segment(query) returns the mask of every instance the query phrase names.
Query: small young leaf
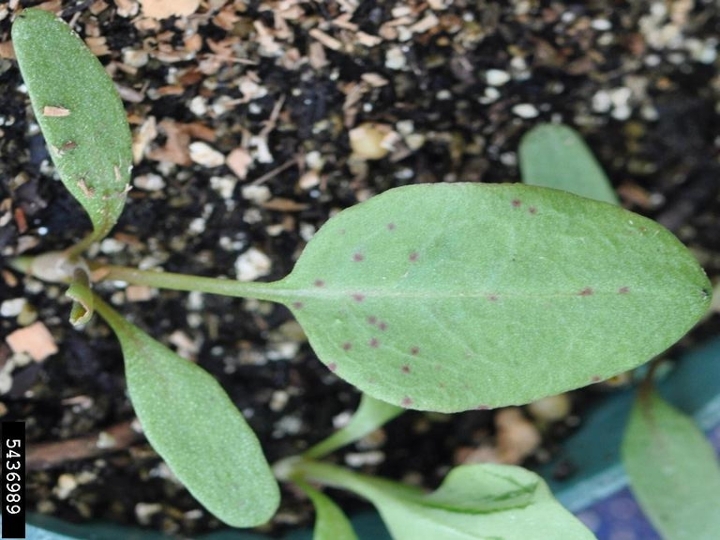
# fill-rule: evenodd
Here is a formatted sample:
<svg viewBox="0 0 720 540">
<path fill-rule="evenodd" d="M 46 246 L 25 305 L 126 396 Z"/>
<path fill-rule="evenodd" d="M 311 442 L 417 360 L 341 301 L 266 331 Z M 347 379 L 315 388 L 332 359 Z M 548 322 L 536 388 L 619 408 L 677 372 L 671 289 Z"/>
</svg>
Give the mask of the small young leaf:
<svg viewBox="0 0 720 540">
<path fill-rule="evenodd" d="M 70 322 L 75 326 L 85 325 L 92 317 L 94 310 L 94 298 L 91 290 L 89 287 L 89 278 L 87 273 L 83 269 L 77 268 L 74 273 L 74 278 L 65 294 L 73 300 L 73 304 L 70 317 Z"/>
<path fill-rule="evenodd" d="M 640 392 L 635 402 L 624 437 L 622 449 L 623 462 L 629 478 L 632 490 L 653 524 L 667 540 L 717 538 L 720 528 L 720 465 L 713 448 L 691 419 L 667 403 L 650 387 Z"/>
<path fill-rule="evenodd" d="M 332 452 L 365 436 L 401 414 L 405 409 L 380 401 L 363 393 L 358 409 L 348 424 L 334 433 L 329 437 L 312 447 L 303 454 L 304 458 L 318 459 Z"/>
<path fill-rule="evenodd" d="M 127 385 L 133 407 L 151 444 L 194 497 L 219 519 L 231 526 L 240 527 L 257 526 L 269 520 L 279 506 L 279 488 L 265 459 L 257 438 L 216 380 L 196 365 L 182 358 L 126 321 L 100 299 L 95 297 L 95 309 L 109 323 L 120 340 L 125 360 Z"/>
<path fill-rule="evenodd" d="M 519 149 L 520 166 L 523 182 L 527 184 L 558 189 L 596 200 L 618 205 L 618 200 L 611 185 L 599 164 L 577 132 L 567 126 L 551 124 L 542 124 L 535 127 L 522 138 Z"/>
<path fill-rule="evenodd" d="M 17 16 L 12 28 L 12 41 L 22 75 L 28 90 L 36 118 L 41 128 L 62 181 L 88 213 L 94 227 L 95 239 L 105 235 L 115 223 L 124 206 L 132 161 L 131 148 L 131 137 L 123 105 L 111 80 L 100 63 L 70 27 L 51 13 L 38 9 L 26 9 Z"/>
<path fill-rule="evenodd" d="M 313 534 L 313 540 L 357 540 L 357 536 L 354 531 L 350 522 L 341 509 L 328 497 L 323 493 L 307 484 L 306 482 L 296 481 L 295 484 L 303 490 L 311 500 L 316 511 L 316 521 Z"/>
<path fill-rule="evenodd" d="M 710 304 L 710 283 L 690 252 L 661 225 L 623 209 L 556 190 L 520 185 L 437 184 L 408 186 L 386 192 L 331 218 L 307 245 L 290 276 L 273 284 L 261 284 L 265 298 L 286 302 L 304 328 L 317 355 L 331 370 L 373 397 L 398 406 L 446 412 L 521 404 L 608 378 L 643 363 L 675 342 L 700 318 Z"/>
<path fill-rule="evenodd" d="M 490 512 L 515 508 L 521 508 L 531 504 L 539 485 L 539 477 L 525 474 L 524 469 L 510 467 L 465 465 L 453 468 L 438 489 L 422 498 L 423 504 L 460 512 L 475 513 Z"/>
<path fill-rule="evenodd" d="M 490 481 L 493 486 L 484 490 L 487 499 L 478 506 L 472 505 L 450 509 L 438 507 L 433 500 L 414 488 L 386 480 L 364 476 L 328 464 L 306 463 L 300 466 L 309 479 L 352 491 L 372 502 L 379 512 L 395 540 L 416 540 L 421 539 L 444 540 L 589 540 L 595 537 L 579 521 L 556 501 L 542 479 L 533 473 L 519 467 L 489 464 L 465 466 L 451 483 L 465 484 L 455 493 L 470 492 L 469 486 L 463 477 L 474 479 L 493 477 L 507 482 Z M 486 512 L 477 512 L 484 503 L 489 504 Z M 502 489 L 503 482 L 510 489 L 505 494 Z M 514 500 L 518 505 L 504 504 Z M 486 469 L 476 473 L 473 469 Z M 457 499 L 449 497 L 457 503 Z"/>
</svg>

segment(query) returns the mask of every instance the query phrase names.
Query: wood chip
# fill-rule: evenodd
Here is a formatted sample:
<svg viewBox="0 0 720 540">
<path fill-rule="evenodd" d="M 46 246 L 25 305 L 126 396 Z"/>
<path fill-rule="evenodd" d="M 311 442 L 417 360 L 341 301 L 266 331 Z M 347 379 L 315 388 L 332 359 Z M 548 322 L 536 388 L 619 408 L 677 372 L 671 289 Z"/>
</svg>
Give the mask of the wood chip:
<svg viewBox="0 0 720 540">
<path fill-rule="evenodd" d="M 264 209 L 288 212 L 296 212 L 306 210 L 310 206 L 309 204 L 301 203 L 285 198 L 276 197 L 266 202 L 261 205 Z"/>
<path fill-rule="evenodd" d="M 135 132 L 132 145 L 133 163 L 137 164 L 142 160 L 145 153 L 150 144 L 157 136 L 157 126 L 155 116 L 149 116 L 143 123 L 139 130 Z"/>
<path fill-rule="evenodd" d="M 174 16 L 187 16 L 195 13 L 199 6 L 201 0 L 141 0 L 142 10 L 142 14 L 146 17 L 157 19 L 165 19 Z"/>
<path fill-rule="evenodd" d="M 88 37 L 85 39 L 85 43 L 95 56 L 105 56 L 111 54 L 105 37 L 101 36 L 99 37 Z"/>
<path fill-rule="evenodd" d="M 149 159 L 159 161 L 166 161 L 180 165 L 187 166 L 192 163 L 188 147 L 190 142 L 190 135 L 183 129 L 181 125 L 169 119 L 165 119 L 160 122 L 159 126 L 166 135 L 167 138 L 165 147 L 153 149 L 146 154 Z"/>
<path fill-rule="evenodd" d="M 122 17 L 127 17 L 125 18 L 133 17 L 138 14 L 139 10 L 139 5 L 137 0 L 114 0 L 114 2 L 117 7 L 117 14 Z"/>
<path fill-rule="evenodd" d="M 361 79 L 368 84 L 373 87 L 381 87 L 385 86 L 390 82 L 385 78 L 377 73 L 372 72 L 370 73 L 365 73 L 361 75 Z"/>
<path fill-rule="evenodd" d="M 321 29 L 314 28 L 309 31 L 309 35 L 321 43 L 326 47 L 333 50 L 340 51 L 343 47 L 342 42 L 320 30 Z"/>
<path fill-rule="evenodd" d="M 7 41 L 0 43 L 0 58 L 4 59 L 15 60 L 15 55 L 14 50 L 11 41 Z"/>
<path fill-rule="evenodd" d="M 14 353 L 27 353 L 37 362 L 44 360 L 49 356 L 58 352 L 58 350 L 53 337 L 45 325 L 41 322 L 36 322 L 29 326 L 17 330 L 13 332 L 6 337 L 6 342 Z"/>
<path fill-rule="evenodd" d="M 226 164 L 239 179 L 244 180 L 247 176 L 249 167 L 252 163 L 253 159 L 248 151 L 242 147 L 238 147 L 231 151 L 226 158 Z"/>
</svg>

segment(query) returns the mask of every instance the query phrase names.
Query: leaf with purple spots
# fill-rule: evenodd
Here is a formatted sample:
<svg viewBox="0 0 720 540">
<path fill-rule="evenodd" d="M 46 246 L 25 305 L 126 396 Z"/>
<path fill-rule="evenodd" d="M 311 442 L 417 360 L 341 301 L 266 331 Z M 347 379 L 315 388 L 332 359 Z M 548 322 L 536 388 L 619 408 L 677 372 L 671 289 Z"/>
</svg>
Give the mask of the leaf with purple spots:
<svg viewBox="0 0 720 540">
<path fill-rule="evenodd" d="M 668 230 L 650 220 L 616 206 L 556 190 L 530 185 L 455 184 L 412 185 L 394 189 L 346 210 L 329 220 L 308 244 L 290 275 L 276 283 L 246 283 L 212 280 L 206 291 L 282 302 L 291 309 L 303 327 L 318 357 L 340 377 L 377 399 L 406 408 L 451 412 L 474 409 L 479 403 L 491 408 L 528 402 L 583 386 L 596 376 L 604 380 L 638 366 L 673 344 L 698 321 L 710 305 L 710 283 L 693 256 Z M 168 279 L 167 273 L 146 284 L 161 284 Z M 204 281 L 195 278 L 193 288 L 204 287 Z"/>
<path fill-rule="evenodd" d="M 480 402 L 492 407 L 529 402 L 544 396 L 583 386 L 596 374 L 605 379 L 643 363 L 681 337 L 707 309 L 707 278 L 686 248 L 660 225 L 622 209 L 554 190 L 519 185 L 441 184 L 400 187 L 345 211 L 330 220 L 309 243 L 290 276 L 272 285 L 294 312 L 320 359 L 334 366 L 338 375 L 376 398 L 405 407 L 450 412 L 473 408 Z M 643 227 L 653 234 L 627 234 Z M 302 309 L 293 308 L 293 302 L 302 302 Z M 537 208 L 534 214 L 519 209 Z M 322 275 L 323 288 L 315 286 Z"/>
</svg>

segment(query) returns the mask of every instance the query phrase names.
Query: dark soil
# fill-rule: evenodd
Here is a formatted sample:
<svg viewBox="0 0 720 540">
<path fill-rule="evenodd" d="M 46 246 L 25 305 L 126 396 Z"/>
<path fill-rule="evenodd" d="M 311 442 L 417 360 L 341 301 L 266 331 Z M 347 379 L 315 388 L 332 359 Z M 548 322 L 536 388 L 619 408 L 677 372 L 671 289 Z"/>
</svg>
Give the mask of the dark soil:
<svg viewBox="0 0 720 540">
<path fill-rule="evenodd" d="M 581 132 L 607 172 L 625 207 L 660 221 L 692 248 L 712 279 L 720 272 L 719 174 L 720 80 L 717 54 L 720 12 L 715 0 L 616 2 L 484 1 L 205 1 L 190 17 L 142 18 L 136 0 L 110 1 L 46 1 L 89 42 L 120 88 L 138 144 L 135 183 L 121 220 L 96 255 L 115 264 L 138 265 L 200 275 L 236 277 L 235 260 L 252 247 L 268 257 L 271 266 L 263 281 L 286 276 L 308 238 L 333 213 L 392 187 L 423 182 L 514 182 L 519 180 L 516 151 L 520 137 L 538 122 L 563 121 Z M 82 332 L 68 325 L 69 303 L 59 286 L 41 284 L 4 268 L 0 277 L 0 302 L 25 297 L 23 312 L 0 316 L 1 419 L 26 421 L 28 442 L 38 454 L 27 479 L 29 509 L 79 522 L 95 518 L 152 527 L 189 537 L 221 526 L 188 495 L 130 423 L 135 418 L 126 394 L 119 346 L 103 322 L 97 319 Z M 102 290 L 130 320 L 193 359 L 218 378 L 258 434 L 270 462 L 301 451 L 331 432 L 334 418 L 355 408 L 359 394 L 319 363 L 285 308 L 258 302 L 163 291 L 133 302 L 131 292 L 105 285 Z M 0 4 L 0 254 L 5 258 L 66 248 L 85 234 L 90 222 L 54 176 L 9 45 L 11 19 L 25 2 Z M 433 487 L 469 449 L 494 441 L 493 412 L 477 411 L 449 416 L 410 412 L 388 426 L 371 447 L 349 449 L 364 470 Z M 348 131 L 366 122 L 375 122 L 399 133 L 396 149 L 381 160 L 352 159 Z M 40 362 L 13 353 L 4 338 L 35 320 L 44 323 L 60 350 Z M 607 385 L 573 393 L 574 415 L 554 426 L 530 463 L 558 453 L 561 439 L 581 421 L 584 408 L 607 392 Z M 282 509 L 268 531 L 313 519 L 308 502 L 285 492 Z M 115 450 L 92 456 L 59 443 L 110 431 L 117 437 Z M 190 142 L 204 142 L 224 156 L 234 155 L 240 161 L 212 166 L 187 151 Z M 714 315 L 677 346 L 678 350 L 719 330 Z M 350 508 L 363 504 L 344 496 Z"/>
</svg>

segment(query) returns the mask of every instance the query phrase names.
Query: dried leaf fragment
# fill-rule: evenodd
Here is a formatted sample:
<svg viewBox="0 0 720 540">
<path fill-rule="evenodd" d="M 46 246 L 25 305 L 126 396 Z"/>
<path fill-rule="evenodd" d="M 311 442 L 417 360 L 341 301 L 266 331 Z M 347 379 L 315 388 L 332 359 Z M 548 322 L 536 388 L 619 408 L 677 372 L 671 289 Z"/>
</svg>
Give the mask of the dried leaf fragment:
<svg viewBox="0 0 720 540">
<path fill-rule="evenodd" d="M 24 328 L 19 329 L 13 332 L 6 337 L 6 342 L 14 353 L 28 353 L 36 362 L 40 362 L 49 356 L 58 352 L 58 350 L 53 337 L 45 325 L 39 321 Z"/>
<path fill-rule="evenodd" d="M 50 117 L 66 117 L 70 115 L 70 110 L 60 106 L 43 106 L 43 116 Z"/>
<path fill-rule="evenodd" d="M 141 0 L 142 12 L 144 16 L 157 19 L 165 19 L 174 16 L 187 16 L 193 14 L 198 8 L 200 3 L 199 0 Z"/>
</svg>

